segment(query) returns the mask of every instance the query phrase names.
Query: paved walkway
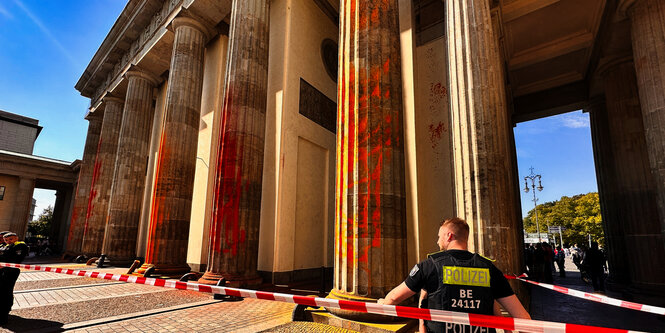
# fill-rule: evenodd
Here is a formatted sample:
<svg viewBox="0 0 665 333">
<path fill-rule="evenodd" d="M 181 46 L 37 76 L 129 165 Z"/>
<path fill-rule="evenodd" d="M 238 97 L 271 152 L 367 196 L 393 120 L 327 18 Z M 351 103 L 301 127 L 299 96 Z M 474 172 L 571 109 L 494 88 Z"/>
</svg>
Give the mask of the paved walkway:
<svg viewBox="0 0 665 333">
<path fill-rule="evenodd" d="M 636 330 L 648 332 L 665 332 L 665 316 L 627 309 L 574 297 L 537 286 L 531 286 L 532 303 L 529 311 L 533 319 L 614 328 Z M 580 273 L 569 258 L 565 264 L 566 278 L 559 277 L 558 268 L 554 278 L 554 285 L 562 286 L 587 292 L 593 292 L 593 287 L 581 280 Z M 609 293 L 609 297 L 616 297 Z"/>
<path fill-rule="evenodd" d="M 176 290 L 97 279 L 86 278 L 46 272 L 22 271 L 15 290 L 15 304 L 7 326 L 0 328 L 0 332 L 175 332 L 187 331 L 200 332 L 304 332 L 321 329 L 291 323 L 292 304 L 251 299 L 246 299 L 240 302 L 222 302 L 214 300 L 210 295 L 186 290 Z M 583 300 L 533 286 L 531 312 L 534 319 L 656 332 L 665 332 L 665 318 L 659 316 Z M 568 263 L 568 278 L 555 278 L 555 284 L 590 292 L 591 287 L 583 283 L 573 265 Z M 69 263 L 69 268 L 120 273 L 125 269 L 99 269 L 89 266 L 74 266 Z M 323 331 L 334 332 L 343 331 L 330 328 Z"/>
</svg>

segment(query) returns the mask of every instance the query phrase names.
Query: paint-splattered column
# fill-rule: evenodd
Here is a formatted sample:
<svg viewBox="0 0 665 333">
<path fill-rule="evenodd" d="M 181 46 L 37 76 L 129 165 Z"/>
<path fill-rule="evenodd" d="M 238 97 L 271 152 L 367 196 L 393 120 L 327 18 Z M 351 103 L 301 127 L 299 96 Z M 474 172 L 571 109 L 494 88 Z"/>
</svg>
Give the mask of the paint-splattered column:
<svg viewBox="0 0 665 333">
<path fill-rule="evenodd" d="M 89 196 L 92 178 L 102 124 L 103 114 L 101 110 L 89 114 L 87 118 L 89 123 L 79 175 L 75 196 L 75 200 L 69 230 L 65 253 L 69 255 L 77 255 L 81 253 L 81 248 Z"/>
<path fill-rule="evenodd" d="M 153 90 L 157 82 L 150 74 L 137 70 L 132 70 L 125 74 L 128 81 L 128 86 L 125 101 L 119 140 L 110 200 L 102 251 L 115 266 L 130 263 L 136 258 L 136 240 L 144 189 L 149 147 L 149 142 L 154 114 L 153 99 Z"/>
<path fill-rule="evenodd" d="M 650 170 L 643 122 L 634 67 L 628 58 L 610 64 L 604 72 L 604 77 L 608 124 L 611 139 L 602 144 L 611 144 L 614 175 L 615 193 L 611 194 L 614 199 L 613 204 L 617 210 L 616 220 L 606 222 L 622 224 L 619 237 L 624 237 L 625 250 L 631 253 L 630 260 L 626 257 L 622 258 L 627 263 L 631 287 L 638 293 L 649 294 L 659 291 L 665 297 L 665 242 L 661 233 L 657 207 L 656 182 Z M 615 233 L 612 237 L 618 237 Z"/>
<path fill-rule="evenodd" d="M 18 187 L 13 204 L 13 213 L 9 231 L 15 232 L 18 236 L 20 240 L 24 240 L 27 227 L 32 201 L 35 185 L 35 178 L 19 177 Z M 35 212 L 36 216 L 42 212 Z M 5 196 L 4 201 L 9 197 Z"/>
<path fill-rule="evenodd" d="M 661 234 L 665 235 L 665 92 L 665 41 L 663 37 L 665 29 L 665 3 L 661 0 L 625 0 L 620 2 L 620 9 L 626 12 L 631 21 L 632 47 L 640 99 L 651 172 L 655 180 L 658 198 L 657 202 L 659 211 Z"/>
<path fill-rule="evenodd" d="M 88 204 L 84 229 L 81 252 L 86 255 L 91 256 L 98 256 L 101 252 L 103 238 L 112 182 L 117 150 L 124 101 L 120 98 L 108 96 L 104 97 L 105 107 L 102 125 L 92 177 L 90 191 L 88 197 Z"/>
<path fill-rule="evenodd" d="M 517 207 L 518 192 L 514 159 L 510 158 L 512 154 L 512 124 L 506 104 L 504 78 L 496 35 L 492 26 L 488 1 L 462 0 L 448 0 L 446 4 L 446 29 L 448 56 L 448 69 L 455 171 L 455 186 L 457 215 L 469 223 L 471 230 L 469 241 L 470 250 L 495 259 L 496 265 L 505 273 L 521 274 L 522 270 L 522 227 Z"/>
<path fill-rule="evenodd" d="M 203 66 L 206 28 L 192 18 L 180 17 L 173 20 L 172 24 L 175 34 L 168 83 L 164 124 L 160 142 L 155 178 L 146 255 L 146 263 L 138 272 L 139 274 L 152 264 L 157 274 L 180 274 L 190 270 L 186 262 L 190 218 L 195 171 L 196 153 L 200 120 L 200 109 L 203 79 Z"/>
<path fill-rule="evenodd" d="M 215 187 L 212 219 L 209 233 L 210 241 L 207 272 L 199 281 L 203 283 L 216 283 L 223 275 L 232 285 L 249 286 L 259 284 L 261 280 L 258 275 L 257 268 L 263 162 L 267 92 L 268 53 L 269 37 L 269 0 L 237 0 L 233 2 L 229 39 L 230 43 L 225 83 L 225 91 L 216 167 Z"/>
<path fill-rule="evenodd" d="M 340 4 L 340 51 L 338 91 L 335 250 L 335 268 L 334 287 L 330 295 L 335 298 L 374 301 L 402 282 L 408 273 L 406 258 L 406 201 L 405 197 L 403 111 L 402 104 L 399 30 L 397 1 L 346 0 Z"/>
</svg>

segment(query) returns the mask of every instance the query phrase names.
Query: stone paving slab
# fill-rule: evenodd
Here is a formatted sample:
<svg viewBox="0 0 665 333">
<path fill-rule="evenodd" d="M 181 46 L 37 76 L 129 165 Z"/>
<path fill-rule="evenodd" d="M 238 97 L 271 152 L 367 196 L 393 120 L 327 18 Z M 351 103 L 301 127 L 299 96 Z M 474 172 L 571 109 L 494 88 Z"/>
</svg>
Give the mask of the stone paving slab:
<svg viewBox="0 0 665 333">
<path fill-rule="evenodd" d="M 22 270 L 17 281 L 17 282 L 34 281 L 54 280 L 59 279 L 69 279 L 73 277 L 70 275 L 58 273 L 49 272 L 33 271 L 24 271 Z"/>
<path fill-rule="evenodd" d="M 16 293 L 25 290 L 34 290 L 52 288 L 61 288 L 81 286 L 89 286 L 97 284 L 119 283 L 123 283 L 125 282 L 120 282 L 101 279 L 74 277 L 66 279 L 40 280 L 26 281 L 17 282 L 14 289 Z"/>
<path fill-rule="evenodd" d="M 124 283 L 123 284 L 101 285 L 93 285 L 88 288 L 76 288 L 58 289 L 32 292 L 26 291 L 15 294 L 15 297 L 13 309 L 21 309 L 45 305 L 60 304 L 95 299 L 111 298 L 129 295 L 136 295 L 169 291 L 170 289 L 144 285 Z"/>
<path fill-rule="evenodd" d="M 182 290 L 167 290 L 163 292 L 95 299 L 84 301 L 39 306 L 20 309 L 14 309 L 10 312 L 9 323 L 2 332 L 24 332 L 37 329 L 41 332 L 48 332 L 61 328 L 67 324 L 77 323 L 127 314 L 136 314 L 151 310 L 168 308 L 179 305 L 185 305 L 203 301 L 210 301 L 213 297 L 198 292 Z"/>
<path fill-rule="evenodd" d="M 24 275 L 39 274 L 44 280 L 34 280 L 22 281 L 16 285 L 38 284 L 71 283 L 58 290 L 67 293 L 70 297 L 77 296 L 79 300 L 68 299 L 60 294 L 48 295 L 56 290 L 18 292 L 29 295 L 34 299 L 27 301 L 28 307 L 16 307 L 10 314 L 10 324 L 2 332 L 46 332 L 68 330 L 76 332 L 214 332 L 310 332 L 314 329 L 307 324 L 293 323 L 290 319 L 294 304 L 251 299 L 246 299 L 240 302 L 214 302 L 209 294 L 141 285 L 130 284 L 102 286 L 93 284 L 115 282 L 107 280 L 85 278 L 45 272 L 31 272 Z M 532 290 L 532 305 L 530 311 L 534 319 L 640 330 L 654 332 L 665 332 L 665 319 L 658 316 L 579 299 L 534 286 Z M 582 290 L 590 291 L 591 287 L 581 281 L 574 265 L 570 263 L 565 267 L 569 270 L 567 279 L 555 277 L 555 284 Z M 84 270 L 124 273 L 124 268 L 97 269 L 88 265 Z M 343 332 L 338 329 L 327 326 L 314 331 Z M 76 290 L 97 290 L 97 293 L 83 292 L 77 295 Z M 110 287 L 126 288 L 121 290 L 105 289 Z M 87 286 L 81 289 L 73 286 Z M 57 295 L 60 299 L 53 302 Z M 81 282 L 72 283 L 76 279 Z"/>
<path fill-rule="evenodd" d="M 239 302 L 222 302 L 200 307 L 149 316 L 112 323 L 97 325 L 80 329 L 72 330 L 72 332 L 199 332 L 256 332 L 264 330 L 290 322 L 291 314 L 294 304 L 253 299 L 245 299 Z"/>
<path fill-rule="evenodd" d="M 351 330 L 347 329 L 318 323 L 310 322 L 290 322 L 285 324 L 262 331 L 259 333 L 280 333 L 303 332 L 315 332 L 338 333 L 353 333 L 358 332 Z"/>
</svg>

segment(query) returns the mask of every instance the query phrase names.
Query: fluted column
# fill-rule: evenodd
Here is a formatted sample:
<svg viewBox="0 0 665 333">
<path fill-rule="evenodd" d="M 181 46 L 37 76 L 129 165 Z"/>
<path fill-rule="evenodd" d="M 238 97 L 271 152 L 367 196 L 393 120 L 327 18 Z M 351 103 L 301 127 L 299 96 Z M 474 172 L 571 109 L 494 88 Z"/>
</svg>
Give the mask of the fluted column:
<svg viewBox="0 0 665 333">
<path fill-rule="evenodd" d="M 86 214 L 88 205 L 94 167 L 102 124 L 103 115 L 103 111 L 96 111 L 88 115 L 88 128 L 76 190 L 75 199 L 69 230 L 66 247 L 66 254 L 73 255 L 77 255 L 81 253 L 81 248 L 86 218 Z"/>
<path fill-rule="evenodd" d="M 161 136 L 156 171 L 146 253 L 146 264 L 139 270 L 139 274 L 150 265 L 154 265 L 156 273 L 167 274 L 179 274 L 190 270 L 186 262 L 190 218 L 195 169 L 203 75 L 203 62 L 205 42 L 204 27 L 192 18 L 180 17 L 173 20 L 172 24 L 175 34 L 169 74 L 166 102 L 165 119 Z"/>
<path fill-rule="evenodd" d="M 446 27 L 448 57 L 448 70 L 455 169 L 455 186 L 457 215 L 469 223 L 471 230 L 469 242 L 470 250 L 496 259 L 495 265 L 505 273 L 520 274 L 522 269 L 522 230 L 516 203 L 517 195 L 514 160 L 510 158 L 512 147 L 511 137 L 512 125 L 506 103 L 504 77 L 500 60 L 497 38 L 491 24 L 489 1 L 449 0 L 446 4 Z"/>
<path fill-rule="evenodd" d="M 607 115 L 609 132 L 611 137 L 612 157 L 614 164 L 614 182 L 617 190 L 612 196 L 614 205 L 618 212 L 617 221 L 608 221 L 608 223 L 621 223 L 626 250 L 630 252 L 630 260 L 623 258 L 627 261 L 631 288 L 641 289 L 642 294 L 650 289 L 665 290 L 665 242 L 661 233 L 657 205 L 656 182 L 650 170 L 643 122 L 634 67 L 632 61 L 624 60 L 610 66 L 604 72 L 605 92 L 607 103 Z"/>
<path fill-rule="evenodd" d="M 336 178 L 335 251 L 335 268 L 334 287 L 330 295 L 335 298 L 374 301 L 402 282 L 408 271 L 406 259 L 406 198 L 405 194 L 403 114 L 401 84 L 401 67 L 397 1 L 345 0 L 340 3 L 340 51 L 338 96 Z M 347 316 L 343 311 L 333 311 Z"/>
<path fill-rule="evenodd" d="M 632 47 L 643 120 L 650 167 L 656 185 L 661 234 L 665 235 L 665 138 L 665 88 L 665 38 L 663 37 L 665 29 L 665 3 L 661 0 L 621 0 L 619 6 L 621 10 L 625 10 L 631 21 Z"/>
<path fill-rule="evenodd" d="M 125 74 L 128 84 L 124 107 L 119 139 L 109 206 L 102 251 L 115 266 L 129 263 L 136 258 L 136 244 L 145 180 L 154 110 L 153 103 L 153 90 L 157 81 L 148 74 L 137 70 L 132 70 Z"/>
<path fill-rule="evenodd" d="M 206 283 L 215 283 L 223 276 L 234 285 L 255 285 L 261 282 L 257 272 L 258 244 L 260 217 L 266 106 L 267 100 L 268 46 L 269 37 L 269 0 L 235 0 L 233 4 L 230 29 L 230 42 L 225 83 L 225 92 L 217 156 L 213 212 L 209 234 L 208 270 L 199 282 Z"/>
<path fill-rule="evenodd" d="M 608 261 L 610 273 L 607 280 L 608 284 L 625 285 L 629 283 L 628 254 L 624 237 L 624 224 L 620 217 L 620 208 L 616 200 L 617 188 L 612 143 L 612 135 L 609 128 L 608 113 L 606 109 L 605 97 L 603 96 L 590 102 L 585 111 L 589 113 L 593 149 L 599 194 L 600 204 L 606 247 L 608 251 Z"/>
<path fill-rule="evenodd" d="M 14 232 L 18 235 L 19 239 L 23 240 L 27 229 L 27 225 L 32 204 L 32 197 L 34 192 L 35 182 L 35 178 L 19 177 L 18 189 L 14 203 L 11 223 L 10 227 L 10 231 Z M 36 215 L 42 212 L 35 212 Z"/>
<path fill-rule="evenodd" d="M 106 103 L 102 125 L 92 177 L 90 191 L 88 197 L 88 204 L 84 229 L 81 252 L 89 256 L 98 256 L 101 252 L 102 244 L 112 182 L 117 150 L 124 101 L 118 97 L 104 97 L 104 102 Z"/>
</svg>

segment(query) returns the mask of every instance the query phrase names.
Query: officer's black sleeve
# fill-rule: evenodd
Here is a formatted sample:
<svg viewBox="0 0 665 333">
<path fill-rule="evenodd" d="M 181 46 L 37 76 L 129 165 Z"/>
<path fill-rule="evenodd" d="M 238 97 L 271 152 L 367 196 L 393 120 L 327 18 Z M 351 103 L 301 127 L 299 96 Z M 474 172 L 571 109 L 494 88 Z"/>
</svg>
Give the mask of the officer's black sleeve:
<svg viewBox="0 0 665 333">
<path fill-rule="evenodd" d="M 503 274 L 499 269 L 492 265 L 490 269 L 490 285 L 493 298 L 496 299 L 505 297 L 513 295 L 514 293 L 512 289 L 507 280 Z"/>
<path fill-rule="evenodd" d="M 404 281 L 408 288 L 414 292 L 418 293 L 422 289 L 423 289 L 427 281 L 427 260 L 419 263 L 414 266 L 411 270 L 408 277 Z"/>
</svg>

